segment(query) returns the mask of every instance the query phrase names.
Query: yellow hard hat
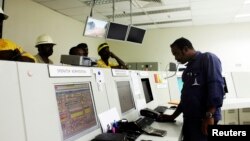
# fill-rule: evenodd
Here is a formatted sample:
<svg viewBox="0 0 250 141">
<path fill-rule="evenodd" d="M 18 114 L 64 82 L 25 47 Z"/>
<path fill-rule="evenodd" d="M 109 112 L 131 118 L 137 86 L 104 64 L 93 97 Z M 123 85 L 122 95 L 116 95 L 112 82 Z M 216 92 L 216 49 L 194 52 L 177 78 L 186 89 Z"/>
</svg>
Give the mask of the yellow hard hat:
<svg viewBox="0 0 250 141">
<path fill-rule="evenodd" d="M 100 44 L 97 51 L 98 51 L 98 53 L 104 48 L 109 48 L 109 45 L 107 43 L 103 43 L 101 44 Z"/>
</svg>

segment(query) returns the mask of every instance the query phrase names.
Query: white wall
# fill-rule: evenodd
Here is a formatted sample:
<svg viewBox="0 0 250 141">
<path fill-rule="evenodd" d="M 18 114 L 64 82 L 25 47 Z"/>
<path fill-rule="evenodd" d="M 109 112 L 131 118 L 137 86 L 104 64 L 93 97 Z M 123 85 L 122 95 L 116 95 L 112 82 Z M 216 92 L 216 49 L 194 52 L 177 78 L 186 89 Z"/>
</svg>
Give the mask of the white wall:
<svg viewBox="0 0 250 141">
<path fill-rule="evenodd" d="M 160 70 L 164 70 L 170 61 L 175 61 L 171 53 L 169 45 L 176 39 L 180 37 L 185 37 L 190 39 L 196 49 L 203 52 L 208 51 L 212 52 L 219 56 L 222 62 L 224 71 L 250 70 L 250 63 L 247 57 L 250 50 L 250 23 L 242 23 L 240 24 L 214 25 L 191 27 L 166 28 L 164 29 L 153 29 L 147 30 L 143 43 L 144 44 L 138 44 L 111 40 L 107 40 L 110 45 L 112 51 L 122 58 L 126 62 L 159 62 Z M 4 28 L 3 37 L 11 39 L 23 47 L 27 51 L 35 55 L 38 51 L 34 47 L 36 38 L 39 34 L 46 33 L 50 34 L 58 45 L 54 49 L 54 54 L 50 57 L 55 63 L 59 63 L 60 55 L 63 54 L 68 54 L 69 48 L 81 42 L 86 42 L 89 46 L 89 56 L 95 57 L 99 57 L 96 50 L 97 46 L 106 40 L 84 37 L 82 35 L 84 24 L 68 17 L 60 14 L 36 3 L 30 0 L 5 0 L 5 11 L 10 17 L 4 24 Z"/>
<path fill-rule="evenodd" d="M 89 56 L 93 56 L 98 57 L 97 52 L 97 46 L 105 40 L 83 37 L 82 35 L 84 28 L 84 24 L 71 18 L 58 13 L 30 0 L 5 0 L 5 14 L 9 15 L 9 19 L 4 22 L 3 34 L 3 38 L 9 39 L 15 42 L 19 45 L 23 47 L 26 51 L 32 54 L 37 54 L 37 49 L 34 47 L 36 39 L 40 34 L 46 33 L 50 35 L 57 44 L 54 48 L 54 54 L 50 57 L 57 65 L 60 61 L 60 54 L 68 54 L 70 48 L 76 45 L 81 42 L 87 42 L 89 49 Z"/>
<path fill-rule="evenodd" d="M 183 37 L 187 38 L 192 42 L 195 49 L 204 52 L 209 51 L 215 53 L 221 59 L 224 71 L 246 70 L 250 70 L 250 63 L 248 58 L 250 49 L 250 23 L 242 23 L 240 24 L 216 25 L 189 27 L 170 28 L 160 29 L 155 29 L 147 30 L 144 40 L 142 45 L 135 44 L 129 43 L 131 44 L 126 44 L 122 42 L 112 42 L 111 45 L 116 47 L 111 48 L 116 52 L 119 52 L 119 55 L 124 57 L 124 60 L 128 61 L 149 62 L 147 61 L 159 62 L 161 70 L 164 70 L 166 65 L 170 61 L 175 61 L 171 53 L 169 45 L 174 42 L 177 38 Z"/>
</svg>

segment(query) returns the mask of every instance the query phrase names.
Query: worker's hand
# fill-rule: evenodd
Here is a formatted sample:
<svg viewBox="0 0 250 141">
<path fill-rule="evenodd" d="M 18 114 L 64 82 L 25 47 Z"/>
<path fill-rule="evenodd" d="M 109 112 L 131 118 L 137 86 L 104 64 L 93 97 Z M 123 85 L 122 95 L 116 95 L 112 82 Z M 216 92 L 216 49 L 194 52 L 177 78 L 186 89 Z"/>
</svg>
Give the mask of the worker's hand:
<svg viewBox="0 0 250 141">
<path fill-rule="evenodd" d="M 110 57 L 115 58 L 116 55 L 112 52 L 110 50 Z"/>
<path fill-rule="evenodd" d="M 24 56 L 22 56 L 22 55 L 18 49 L 15 50 L 8 50 L 0 51 L 0 60 L 7 60 L 14 61 L 29 62 L 34 62 L 36 61 L 28 57 Z"/>
<path fill-rule="evenodd" d="M 214 125 L 214 118 L 204 118 L 202 122 L 202 132 L 204 135 L 208 135 L 208 126 L 210 125 Z"/>
<path fill-rule="evenodd" d="M 20 57 L 21 55 L 20 51 L 17 49 L 15 50 L 6 50 L 0 51 L 0 59 L 3 60 L 17 61 Z"/>
</svg>

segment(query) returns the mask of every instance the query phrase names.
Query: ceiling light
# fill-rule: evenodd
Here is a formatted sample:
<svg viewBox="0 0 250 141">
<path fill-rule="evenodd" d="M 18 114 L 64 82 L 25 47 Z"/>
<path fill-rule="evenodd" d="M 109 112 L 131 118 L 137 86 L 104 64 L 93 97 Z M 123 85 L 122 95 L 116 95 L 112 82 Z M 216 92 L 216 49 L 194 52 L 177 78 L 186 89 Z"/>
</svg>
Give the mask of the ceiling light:
<svg viewBox="0 0 250 141">
<path fill-rule="evenodd" d="M 250 17 L 250 14 L 239 14 L 241 15 L 236 15 L 236 18 L 239 18 Z"/>
<path fill-rule="evenodd" d="M 250 4 L 250 0 L 245 0 L 244 4 L 246 4 L 244 5 Z"/>
</svg>

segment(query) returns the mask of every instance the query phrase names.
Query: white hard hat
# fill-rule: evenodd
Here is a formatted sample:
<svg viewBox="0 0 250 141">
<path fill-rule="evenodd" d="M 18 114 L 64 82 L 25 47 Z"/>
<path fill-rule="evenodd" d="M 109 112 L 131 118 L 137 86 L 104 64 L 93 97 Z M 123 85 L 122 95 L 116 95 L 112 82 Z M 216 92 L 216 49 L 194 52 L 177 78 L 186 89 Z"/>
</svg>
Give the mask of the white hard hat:
<svg viewBox="0 0 250 141">
<path fill-rule="evenodd" d="M 36 43 L 36 47 L 41 44 L 51 44 L 56 45 L 53 41 L 51 37 L 50 36 L 46 34 L 43 34 L 39 36 L 38 35 Z"/>
<path fill-rule="evenodd" d="M 4 19 L 5 21 L 8 17 L 9 16 L 4 13 L 2 8 L 0 6 L 0 15 L 1 13 L 4 17 Z"/>
</svg>

